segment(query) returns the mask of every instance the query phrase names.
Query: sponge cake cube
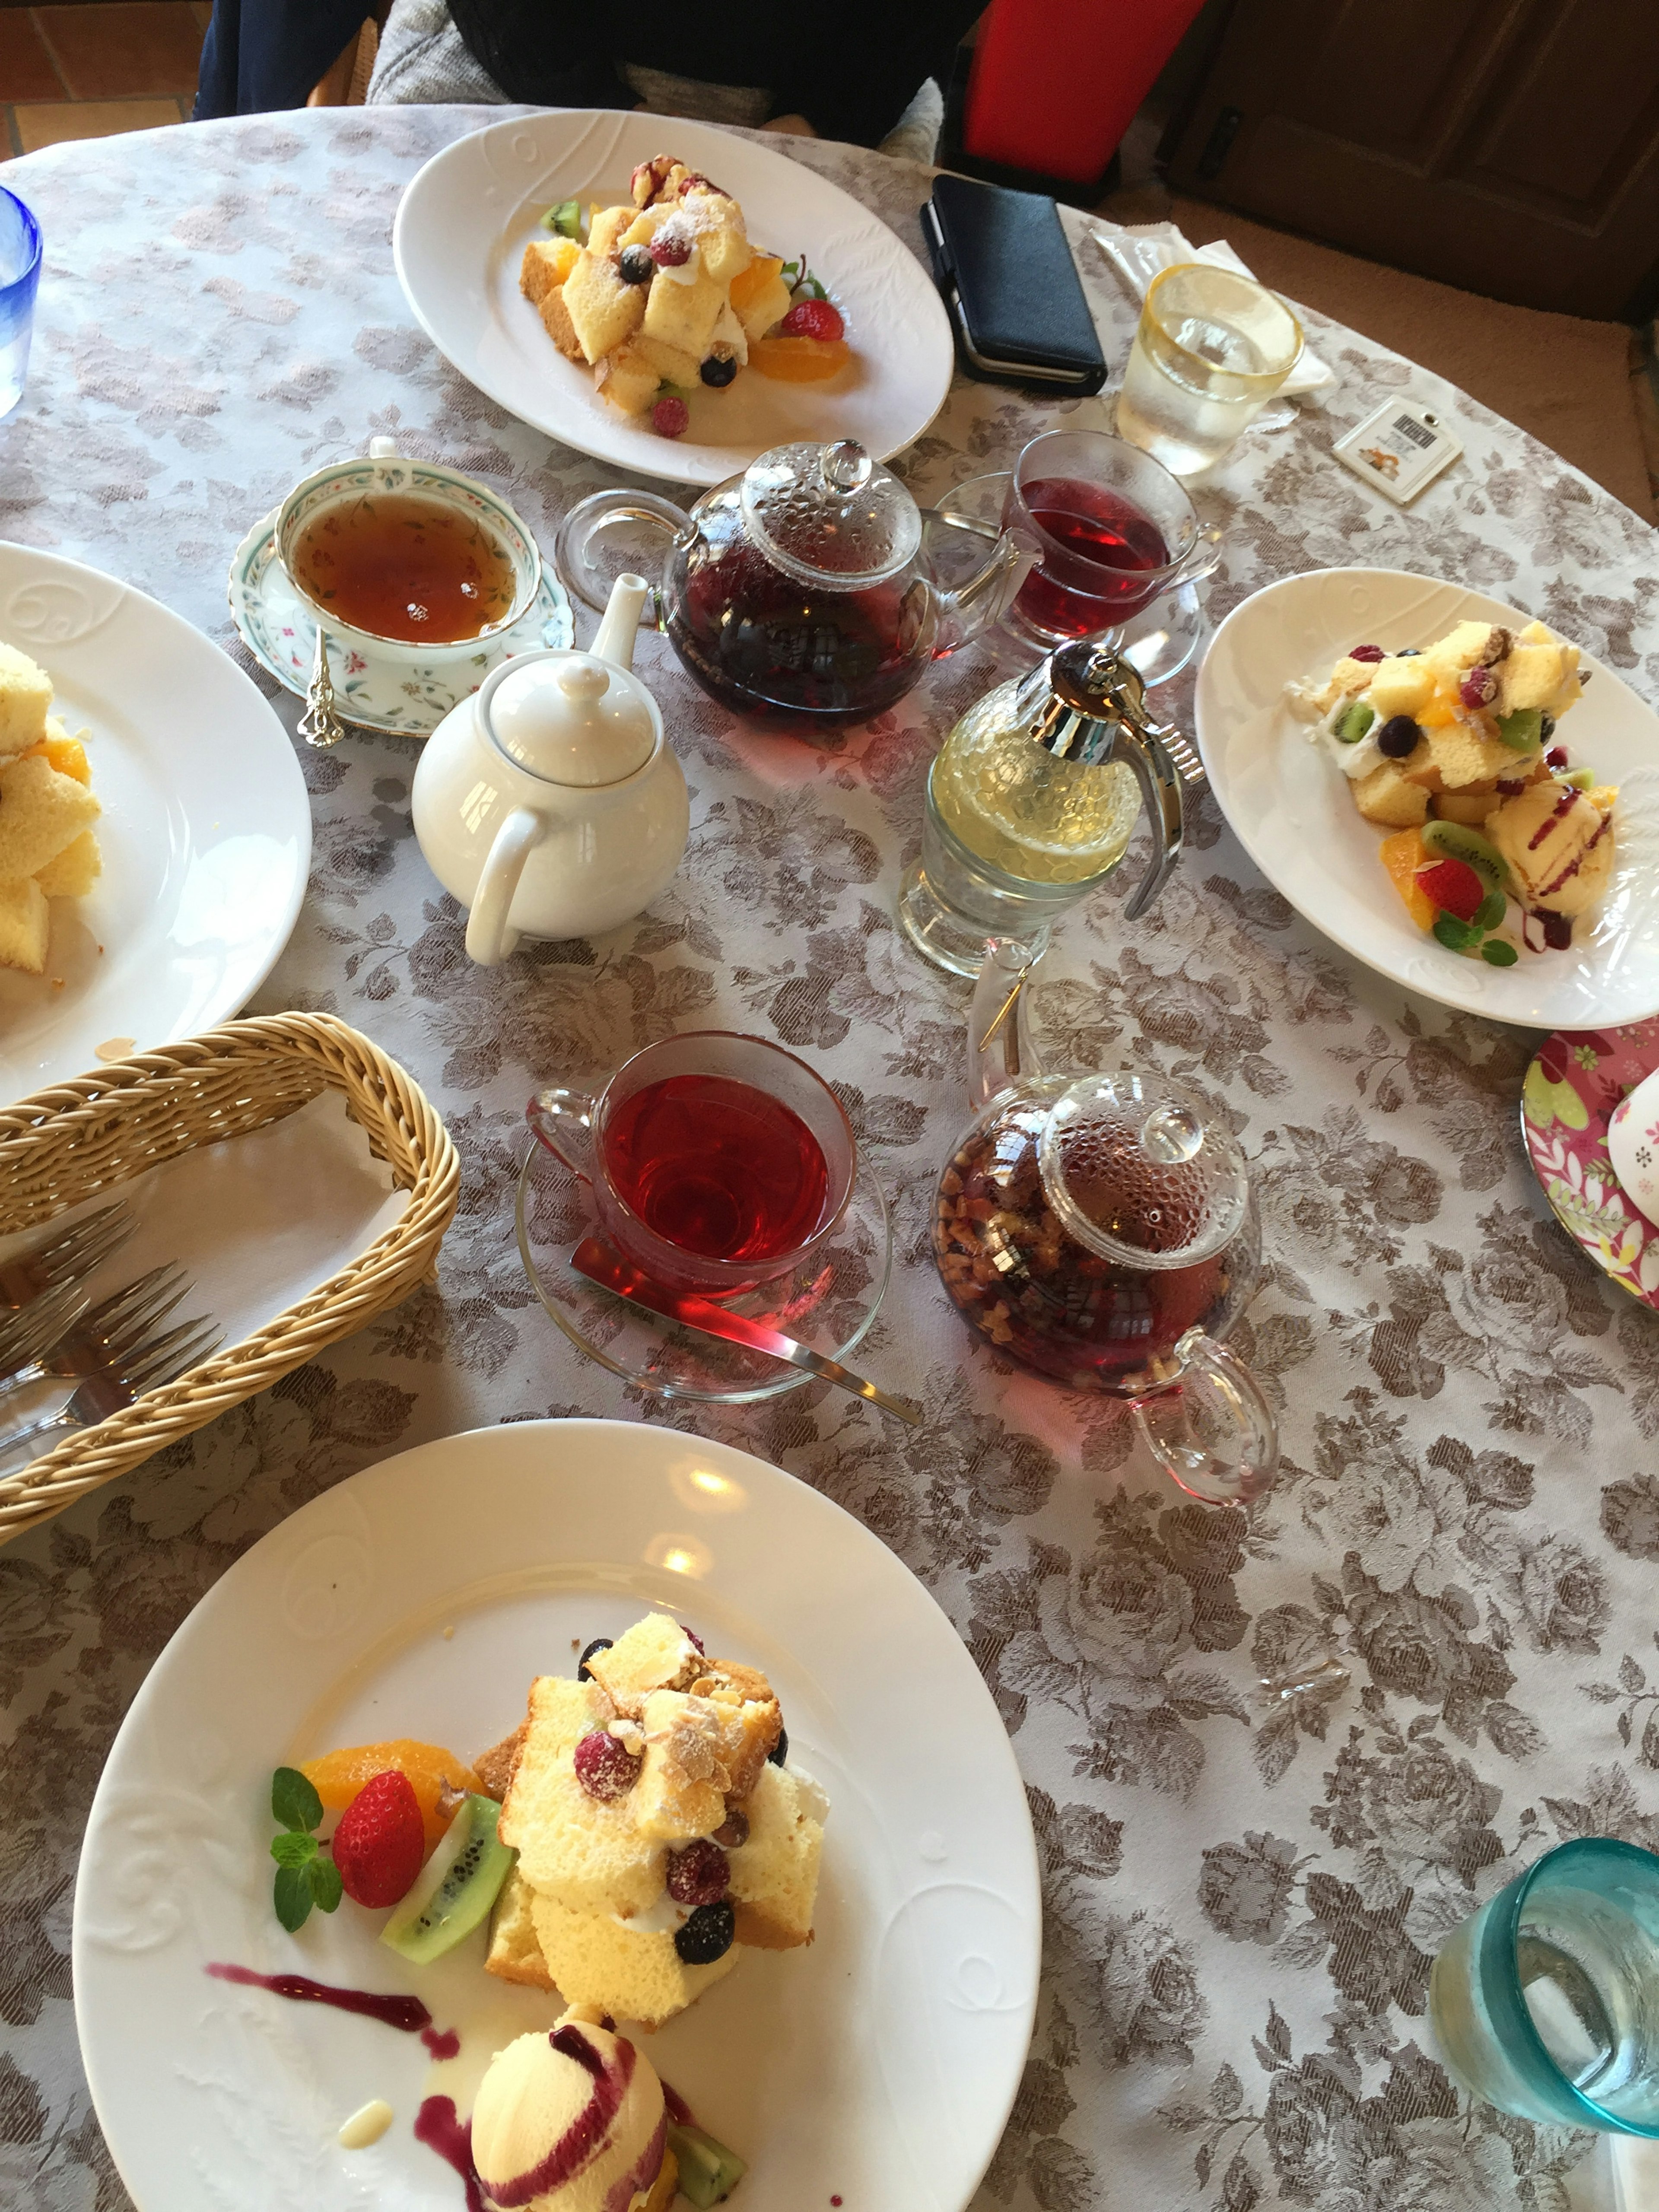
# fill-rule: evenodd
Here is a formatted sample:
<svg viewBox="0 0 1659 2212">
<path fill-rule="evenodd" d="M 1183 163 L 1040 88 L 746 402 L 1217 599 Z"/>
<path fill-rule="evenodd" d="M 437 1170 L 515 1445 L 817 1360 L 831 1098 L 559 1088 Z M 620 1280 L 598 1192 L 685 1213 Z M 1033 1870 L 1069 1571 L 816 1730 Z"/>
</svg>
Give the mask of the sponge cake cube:
<svg viewBox="0 0 1659 2212">
<path fill-rule="evenodd" d="M 729 1852 L 730 1892 L 735 1911 L 737 1942 L 755 1948 L 785 1948 L 811 1942 L 823 1828 L 803 1802 L 795 1776 L 787 1768 L 768 1764 L 742 1808 L 750 1823 L 746 1842 Z"/>
<path fill-rule="evenodd" d="M 576 1774 L 572 1754 L 580 1738 L 608 1724 L 611 1711 L 604 1693 L 589 1683 L 549 1676 L 538 1678 L 531 1687 L 527 1729 L 498 1822 L 499 1838 L 519 1852 L 518 1871 L 532 1887 L 552 1891 L 580 1911 L 629 1917 L 647 1908 L 663 1894 L 666 1854 L 659 1839 L 641 1834 L 635 1820 L 634 1791 L 622 1801 L 599 1801 L 585 1791 Z"/>
<path fill-rule="evenodd" d="M 660 270 L 650 281 L 643 316 L 644 334 L 694 356 L 699 362 L 706 356 L 714 327 L 727 298 L 725 287 L 701 269 L 690 283 L 679 282 Z"/>
<path fill-rule="evenodd" d="M 659 1689 L 685 1689 L 706 1670 L 706 1658 L 682 1626 L 665 1613 L 650 1613 L 607 1648 L 593 1653 L 587 1662 L 588 1672 L 608 1695 L 617 1713 L 638 1720 L 643 1714 L 645 1697 Z"/>
<path fill-rule="evenodd" d="M 34 881 L 25 879 L 0 882 L 0 965 L 38 975 L 45 970 L 50 927 L 48 902 L 46 896 Z"/>
<path fill-rule="evenodd" d="M 540 1948 L 533 1917 L 534 1893 L 514 1867 L 508 1874 L 493 1911 L 486 1962 L 487 1970 L 499 1978 L 551 1990 L 555 1987 Z"/>
<path fill-rule="evenodd" d="M 575 241 L 562 238 L 535 240 L 526 245 L 520 269 L 520 291 L 538 307 L 549 292 L 561 287 L 581 252 Z"/>
<path fill-rule="evenodd" d="M 1395 828 L 1419 826 L 1427 819 L 1429 793 L 1425 784 L 1406 778 L 1394 762 L 1384 760 L 1367 775 L 1355 780 L 1352 787 L 1356 805 L 1364 817 L 1379 825 Z"/>
<path fill-rule="evenodd" d="M 689 2006 L 707 1988 L 730 1972 L 738 1963 L 741 1948 L 734 1942 L 717 1961 L 688 1966 L 678 1958 L 672 1934 L 631 1930 L 605 1916 L 578 1914 L 540 1892 L 532 1892 L 532 1911 L 539 1948 L 548 1970 L 568 2005 L 592 2003 L 647 2027 L 655 2027 Z"/>
<path fill-rule="evenodd" d="M 659 370 L 639 355 L 633 343 L 620 347 L 596 365 L 595 385 L 604 398 L 625 415 L 636 416 L 643 413 L 653 403 L 662 380 Z"/>
<path fill-rule="evenodd" d="M 102 808 L 88 787 L 55 769 L 43 755 L 32 754 L 14 761 L 0 773 L 0 882 L 36 876 L 99 817 Z"/>
<path fill-rule="evenodd" d="M 82 897 L 88 894 L 101 873 L 101 853 L 96 836 L 89 830 L 82 832 L 58 856 L 37 873 L 35 880 L 46 897 Z"/>
<path fill-rule="evenodd" d="M 15 755 L 40 741 L 44 737 L 52 695 L 51 679 L 30 658 L 10 646 L 0 642 L 0 756 Z"/>
<path fill-rule="evenodd" d="M 646 286 L 627 284 L 609 258 L 586 251 L 580 256 L 561 289 L 565 307 L 586 360 L 593 364 L 622 345 L 640 326 L 646 313 Z M 660 279 L 653 279 L 650 289 L 654 292 Z"/>
</svg>

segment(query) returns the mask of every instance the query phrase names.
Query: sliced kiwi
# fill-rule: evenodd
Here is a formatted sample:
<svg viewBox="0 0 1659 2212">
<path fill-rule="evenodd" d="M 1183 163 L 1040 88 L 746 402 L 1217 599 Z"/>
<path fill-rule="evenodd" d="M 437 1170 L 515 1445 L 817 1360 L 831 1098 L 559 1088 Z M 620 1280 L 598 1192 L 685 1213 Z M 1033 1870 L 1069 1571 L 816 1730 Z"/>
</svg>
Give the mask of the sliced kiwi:
<svg viewBox="0 0 1659 2212">
<path fill-rule="evenodd" d="M 1595 787 L 1596 781 L 1595 771 L 1586 768 L 1576 768 L 1559 772 L 1557 778 L 1559 781 L 1581 790 L 1587 790 Z"/>
<path fill-rule="evenodd" d="M 1518 752 L 1534 750 L 1541 743 L 1543 716 L 1541 710 L 1527 707 L 1496 717 L 1498 734 L 1504 744 Z"/>
<path fill-rule="evenodd" d="M 1476 870 L 1491 890 L 1509 893 L 1512 886 L 1508 866 L 1495 846 L 1480 831 L 1466 824 L 1435 818 L 1422 824 L 1421 834 L 1425 846 L 1435 854 L 1461 860 Z"/>
<path fill-rule="evenodd" d="M 746 2172 L 746 2161 L 698 2127 L 670 2122 L 666 2130 L 667 2143 L 678 2162 L 678 2186 L 681 2192 L 702 2212 L 724 2200 Z"/>
<path fill-rule="evenodd" d="M 414 1963 L 426 1964 L 446 1954 L 475 1929 L 489 1913 L 518 1854 L 499 1840 L 496 1832 L 500 1805 L 479 1794 L 469 1794 L 453 1815 L 447 1832 L 413 1887 L 393 1911 L 381 1932 L 381 1940 Z"/>
<path fill-rule="evenodd" d="M 1333 734 L 1340 743 L 1357 744 L 1364 737 L 1376 720 L 1376 710 L 1364 700 L 1353 700 L 1345 708 L 1332 726 Z"/>
<path fill-rule="evenodd" d="M 561 203 L 548 210 L 543 218 L 544 227 L 555 234 L 575 239 L 580 237 L 581 213 L 580 201 L 570 199 Z"/>
</svg>

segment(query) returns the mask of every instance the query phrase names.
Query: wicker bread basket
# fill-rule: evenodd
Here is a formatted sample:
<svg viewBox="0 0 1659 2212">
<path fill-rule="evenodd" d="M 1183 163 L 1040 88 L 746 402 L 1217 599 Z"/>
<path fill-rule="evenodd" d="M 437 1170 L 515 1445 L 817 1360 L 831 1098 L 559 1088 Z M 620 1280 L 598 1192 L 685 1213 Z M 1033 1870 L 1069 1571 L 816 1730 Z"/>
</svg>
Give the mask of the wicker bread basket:
<svg viewBox="0 0 1659 2212">
<path fill-rule="evenodd" d="M 410 1200 L 402 1217 L 347 1267 L 261 1328 L 0 1480 L 0 1545 L 267 1387 L 402 1299 L 434 1268 L 438 1247 L 456 1208 L 459 1170 L 455 1149 L 437 1113 L 406 1073 L 357 1030 L 326 1014 L 289 1013 L 245 1019 L 33 1095 L 0 1113 L 0 1235 L 31 1229 L 182 1152 L 256 1130 L 295 1110 L 326 1089 L 335 1089 Z"/>
</svg>

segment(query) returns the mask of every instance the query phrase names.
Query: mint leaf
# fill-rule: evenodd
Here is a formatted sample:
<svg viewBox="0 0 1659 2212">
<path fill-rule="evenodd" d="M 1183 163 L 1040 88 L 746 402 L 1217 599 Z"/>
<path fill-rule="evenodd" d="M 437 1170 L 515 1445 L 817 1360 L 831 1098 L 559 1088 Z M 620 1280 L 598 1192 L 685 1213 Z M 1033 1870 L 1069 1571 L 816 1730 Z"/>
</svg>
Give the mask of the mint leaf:
<svg viewBox="0 0 1659 2212">
<path fill-rule="evenodd" d="M 343 1893 L 343 1885 L 339 1869 L 331 1857 L 320 1853 L 310 1862 L 307 1869 L 313 1900 L 319 1910 L 331 1913 L 337 1909 Z"/>
<path fill-rule="evenodd" d="M 307 1868 L 282 1866 L 276 1873 L 274 1886 L 274 1901 L 276 1916 L 283 1926 L 290 1933 L 297 1931 L 309 1916 L 313 1903 L 313 1887 Z"/>
<path fill-rule="evenodd" d="M 270 1847 L 271 1856 L 283 1868 L 303 1868 L 317 1856 L 319 1848 L 315 1838 L 308 1834 L 289 1831 L 274 1836 Z"/>
<path fill-rule="evenodd" d="M 1476 929 L 1449 914 L 1443 911 L 1437 916 L 1432 933 L 1437 941 L 1448 949 L 1459 952 L 1468 950 L 1480 933 Z"/>
<path fill-rule="evenodd" d="M 779 273 L 781 279 L 792 290 L 799 278 L 804 264 L 801 258 L 783 263 Z"/>
<path fill-rule="evenodd" d="M 1504 892 L 1496 889 L 1488 892 L 1474 917 L 1474 927 L 1484 930 L 1496 927 L 1503 921 L 1506 909 L 1506 902 Z"/>
<path fill-rule="evenodd" d="M 1480 950 L 1482 958 L 1490 964 L 1499 967 L 1505 967 L 1516 963 L 1518 956 L 1514 946 L 1504 939 L 1492 939 L 1482 945 Z"/>
<path fill-rule="evenodd" d="M 308 1832 L 319 1826 L 325 1809 L 317 1791 L 304 1774 L 294 1767 L 277 1767 L 273 1775 L 271 1795 L 271 1814 L 284 1827 L 292 1831 Z"/>
</svg>

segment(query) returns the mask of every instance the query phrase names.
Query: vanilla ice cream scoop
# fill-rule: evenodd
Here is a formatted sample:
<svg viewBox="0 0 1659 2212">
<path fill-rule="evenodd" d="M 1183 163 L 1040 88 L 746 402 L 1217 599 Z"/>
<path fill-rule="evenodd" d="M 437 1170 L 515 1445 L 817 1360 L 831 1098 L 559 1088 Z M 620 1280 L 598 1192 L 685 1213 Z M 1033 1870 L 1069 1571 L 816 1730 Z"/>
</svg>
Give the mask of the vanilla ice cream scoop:
<svg viewBox="0 0 1659 2212">
<path fill-rule="evenodd" d="M 595 2024 L 578 2007 L 550 2031 L 526 2033 L 495 2055 L 477 2093 L 471 2121 L 471 2153 L 486 2203 L 501 2212 L 627 2212 L 635 2197 L 652 2189 L 662 2164 L 665 2138 L 665 2099 L 655 2071 L 629 2041 Z"/>
<path fill-rule="evenodd" d="M 1584 912 L 1605 890 L 1612 869 L 1614 848 L 1611 810 L 1613 793 L 1589 795 L 1571 785 L 1551 778 L 1530 785 L 1486 818 L 1486 834 L 1508 865 L 1527 906 L 1572 916 Z M 1605 808 L 1595 803 L 1597 795 L 1607 800 Z"/>
</svg>

